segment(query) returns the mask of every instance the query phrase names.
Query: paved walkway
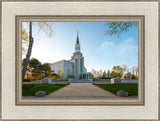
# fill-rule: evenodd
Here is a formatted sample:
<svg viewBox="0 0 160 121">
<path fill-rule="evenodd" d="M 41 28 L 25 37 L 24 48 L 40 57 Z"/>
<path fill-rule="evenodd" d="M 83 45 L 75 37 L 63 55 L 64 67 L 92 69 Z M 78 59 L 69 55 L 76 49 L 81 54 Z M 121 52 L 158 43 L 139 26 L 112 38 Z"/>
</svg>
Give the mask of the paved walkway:
<svg viewBox="0 0 160 121">
<path fill-rule="evenodd" d="M 63 100 L 70 99 L 98 99 L 98 100 L 101 99 L 130 99 L 137 98 L 135 97 L 119 97 L 107 91 L 96 86 L 91 83 L 71 83 L 71 84 L 56 91 L 44 97 L 41 97 L 41 99 L 65 99 Z M 36 98 L 38 97 L 24 97 L 30 99 Z"/>
</svg>

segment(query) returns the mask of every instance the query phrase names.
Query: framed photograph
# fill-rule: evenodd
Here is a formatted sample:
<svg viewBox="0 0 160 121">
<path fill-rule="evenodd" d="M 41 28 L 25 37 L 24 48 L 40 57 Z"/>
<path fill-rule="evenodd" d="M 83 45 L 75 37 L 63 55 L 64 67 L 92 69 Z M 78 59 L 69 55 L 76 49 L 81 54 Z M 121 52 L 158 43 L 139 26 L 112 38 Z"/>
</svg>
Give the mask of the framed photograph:
<svg viewBox="0 0 160 121">
<path fill-rule="evenodd" d="M 1 120 L 63 120 L 159 120 L 159 8 L 160 2 L 155 0 L 133 1 L 120 0 L 120 1 L 77 0 L 73 1 L 68 0 L 64 1 L 58 1 L 54 0 L 48 1 L 24 1 L 26 0 L 9 1 L 5 0 L 1 2 L 1 81 Z"/>
<path fill-rule="evenodd" d="M 143 37 L 144 33 L 143 29 L 144 25 L 144 16 L 130 16 L 130 19 L 126 16 L 86 16 L 82 18 L 82 16 L 42 16 L 38 17 L 20 16 L 16 16 L 17 28 L 17 41 L 16 52 L 17 72 L 16 95 L 17 105 L 30 105 L 30 100 L 32 100 L 32 105 L 52 105 L 56 104 L 60 105 L 64 104 L 65 105 L 111 105 L 144 105 L 144 87 L 143 89 L 144 81 L 144 41 Z M 40 38 L 46 34 L 53 34 L 50 38 L 46 35 L 42 40 L 42 46 L 40 43 Z M 69 60 L 66 60 L 65 57 L 70 56 L 73 50 L 73 54 Z M 86 45 L 85 49 L 81 48 L 82 43 Z M 124 30 L 119 30 L 121 26 L 125 26 Z M 122 33 L 126 31 L 129 31 L 126 36 Z M 74 41 L 74 35 L 72 35 L 73 30 L 76 36 Z M 51 44 L 50 49 L 45 49 Z M 41 34 L 37 35 L 36 30 Z M 63 34 L 67 37 L 62 38 Z M 80 41 L 81 35 L 83 42 Z M 29 41 L 31 37 L 33 41 Z M 85 61 L 85 53 L 87 58 Z M 73 40 L 70 40 L 70 35 Z M 114 41 L 115 38 L 119 41 Z M 60 43 L 67 43 L 63 45 Z M 28 66 L 24 65 L 28 63 Z M 23 71 L 25 71 L 23 76 Z M 35 39 L 32 37 L 35 36 Z M 117 29 L 113 28 L 117 27 Z M 111 34 L 115 32 L 115 34 Z M 103 39 L 103 41 L 99 40 Z"/>
</svg>

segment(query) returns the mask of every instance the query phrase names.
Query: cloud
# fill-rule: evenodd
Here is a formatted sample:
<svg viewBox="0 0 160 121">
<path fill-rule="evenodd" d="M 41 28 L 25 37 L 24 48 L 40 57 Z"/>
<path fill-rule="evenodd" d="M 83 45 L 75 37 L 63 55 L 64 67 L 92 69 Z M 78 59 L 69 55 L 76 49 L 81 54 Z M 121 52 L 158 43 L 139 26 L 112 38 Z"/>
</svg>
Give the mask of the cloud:
<svg viewBox="0 0 160 121">
<path fill-rule="evenodd" d="M 106 41 L 103 43 L 102 44 L 100 48 L 102 49 L 107 47 L 111 47 L 115 45 L 114 44 L 113 42 Z"/>
<path fill-rule="evenodd" d="M 122 64 L 133 65 L 137 65 L 138 63 L 138 47 L 136 40 L 133 39 L 133 38 L 129 38 L 123 41 L 124 42 L 115 43 L 110 41 L 106 41 L 103 43 L 101 45 L 97 50 L 99 51 L 97 51 L 99 55 L 100 56 L 102 57 L 100 58 L 105 58 L 105 62 L 107 60 L 108 63 L 117 64 Z"/>
</svg>

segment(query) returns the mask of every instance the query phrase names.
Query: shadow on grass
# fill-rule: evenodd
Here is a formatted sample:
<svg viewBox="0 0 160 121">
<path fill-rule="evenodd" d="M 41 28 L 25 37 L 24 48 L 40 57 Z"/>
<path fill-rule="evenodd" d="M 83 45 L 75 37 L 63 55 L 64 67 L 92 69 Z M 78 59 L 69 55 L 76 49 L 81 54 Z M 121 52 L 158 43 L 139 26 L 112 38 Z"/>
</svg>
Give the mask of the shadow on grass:
<svg viewBox="0 0 160 121">
<path fill-rule="evenodd" d="M 46 91 L 46 93 L 47 95 L 63 87 L 69 85 L 67 84 L 23 84 L 22 89 L 22 95 L 25 96 L 35 96 L 35 93 L 38 91 Z"/>
</svg>

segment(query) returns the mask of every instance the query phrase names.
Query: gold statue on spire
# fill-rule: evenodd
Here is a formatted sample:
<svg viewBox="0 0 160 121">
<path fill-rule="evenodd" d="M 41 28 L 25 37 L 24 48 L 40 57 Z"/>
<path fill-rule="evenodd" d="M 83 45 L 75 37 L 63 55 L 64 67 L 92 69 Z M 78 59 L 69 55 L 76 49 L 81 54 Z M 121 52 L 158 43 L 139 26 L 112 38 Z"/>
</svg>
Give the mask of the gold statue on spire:
<svg viewBox="0 0 160 121">
<path fill-rule="evenodd" d="M 79 33 L 79 30 L 77 30 L 77 37 Z"/>
</svg>

